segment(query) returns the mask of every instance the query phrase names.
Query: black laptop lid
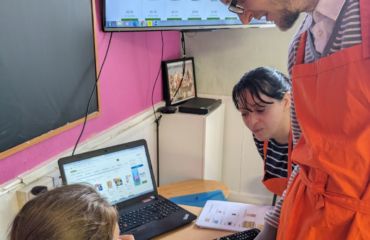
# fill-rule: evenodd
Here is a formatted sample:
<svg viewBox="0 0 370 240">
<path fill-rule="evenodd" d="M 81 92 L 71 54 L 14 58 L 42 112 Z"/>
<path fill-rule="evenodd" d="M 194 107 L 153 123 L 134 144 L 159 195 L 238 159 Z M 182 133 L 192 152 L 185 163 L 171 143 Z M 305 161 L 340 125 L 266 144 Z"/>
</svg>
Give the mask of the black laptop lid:
<svg viewBox="0 0 370 240">
<path fill-rule="evenodd" d="M 148 198 L 157 196 L 157 191 L 146 141 L 144 139 L 119 145 L 97 150 L 60 159 L 58 162 L 63 184 L 86 183 L 92 185 L 104 197 L 113 205 L 118 205 L 119 208 Z"/>
</svg>

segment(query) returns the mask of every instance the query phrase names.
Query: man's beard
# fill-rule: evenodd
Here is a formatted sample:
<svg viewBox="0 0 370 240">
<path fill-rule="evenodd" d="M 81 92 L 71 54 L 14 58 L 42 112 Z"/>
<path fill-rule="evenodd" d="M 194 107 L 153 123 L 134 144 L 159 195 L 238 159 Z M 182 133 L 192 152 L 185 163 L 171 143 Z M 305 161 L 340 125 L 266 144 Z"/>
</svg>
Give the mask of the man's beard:
<svg viewBox="0 0 370 240">
<path fill-rule="evenodd" d="M 285 10 L 281 12 L 281 16 L 280 20 L 277 24 L 280 30 L 285 31 L 289 29 L 293 26 L 295 22 L 298 18 L 299 16 L 299 12 L 292 12 Z"/>
</svg>

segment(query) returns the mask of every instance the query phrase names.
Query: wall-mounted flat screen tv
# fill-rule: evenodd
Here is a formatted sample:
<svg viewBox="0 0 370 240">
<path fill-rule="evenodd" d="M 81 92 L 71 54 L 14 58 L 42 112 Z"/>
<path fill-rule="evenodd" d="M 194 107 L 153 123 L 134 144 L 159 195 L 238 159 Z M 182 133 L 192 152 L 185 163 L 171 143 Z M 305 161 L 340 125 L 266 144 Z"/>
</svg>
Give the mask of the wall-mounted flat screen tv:
<svg viewBox="0 0 370 240">
<path fill-rule="evenodd" d="M 103 25 L 104 31 L 140 31 L 163 30 L 194 30 L 243 27 L 243 26 L 237 15 L 229 11 L 227 7 L 219 0 L 104 0 L 103 21 Z"/>
</svg>

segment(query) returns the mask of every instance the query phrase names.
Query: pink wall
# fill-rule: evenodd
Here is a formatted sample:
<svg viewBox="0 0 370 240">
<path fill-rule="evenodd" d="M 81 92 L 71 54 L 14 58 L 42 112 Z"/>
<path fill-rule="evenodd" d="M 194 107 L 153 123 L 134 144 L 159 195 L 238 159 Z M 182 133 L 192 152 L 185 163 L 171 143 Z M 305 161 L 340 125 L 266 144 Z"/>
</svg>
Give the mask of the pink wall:
<svg viewBox="0 0 370 240">
<path fill-rule="evenodd" d="M 116 33 L 113 34 L 109 53 L 103 70 L 100 79 L 100 95 L 101 113 L 99 117 L 88 121 L 83 137 L 84 140 L 137 113 L 151 106 L 151 98 L 152 90 L 157 72 L 160 66 L 162 45 L 160 32 Z M 65 150 L 73 146 L 82 126 L 78 126 L 49 139 L 24 150 L 0 161 L 0 184 L 12 179 L 26 171 L 35 167 L 48 159 Z M 180 54 L 179 32 L 163 32 L 164 42 L 164 60 L 178 58 Z M 96 32 L 98 57 L 98 64 L 101 65 L 107 46 L 109 39 L 109 33 L 102 32 L 101 25 L 99 0 L 95 0 L 96 4 L 97 19 L 95 28 Z M 160 78 L 157 83 L 154 96 L 154 102 L 156 103 L 162 100 L 162 83 Z"/>
</svg>

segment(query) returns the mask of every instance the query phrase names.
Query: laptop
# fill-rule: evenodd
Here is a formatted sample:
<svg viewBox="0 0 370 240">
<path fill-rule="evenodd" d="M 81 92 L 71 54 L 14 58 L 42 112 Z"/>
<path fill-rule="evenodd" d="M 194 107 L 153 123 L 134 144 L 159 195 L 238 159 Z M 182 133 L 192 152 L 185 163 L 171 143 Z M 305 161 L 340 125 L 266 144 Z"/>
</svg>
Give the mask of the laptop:
<svg viewBox="0 0 370 240">
<path fill-rule="evenodd" d="M 80 154 L 59 159 L 58 163 L 62 178 L 63 184 L 83 183 L 87 183 L 95 187 L 95 189 L 113 205 L 116 206 L 119 216 L 120 234 L 133 234 L 136 240 L 142 240 L 151 238 L 189 223 L 196 219 L 196 216 L 172 202 L 158 194 L 146 140 L 138 140 L 131 142 Z"/>
</svg>

